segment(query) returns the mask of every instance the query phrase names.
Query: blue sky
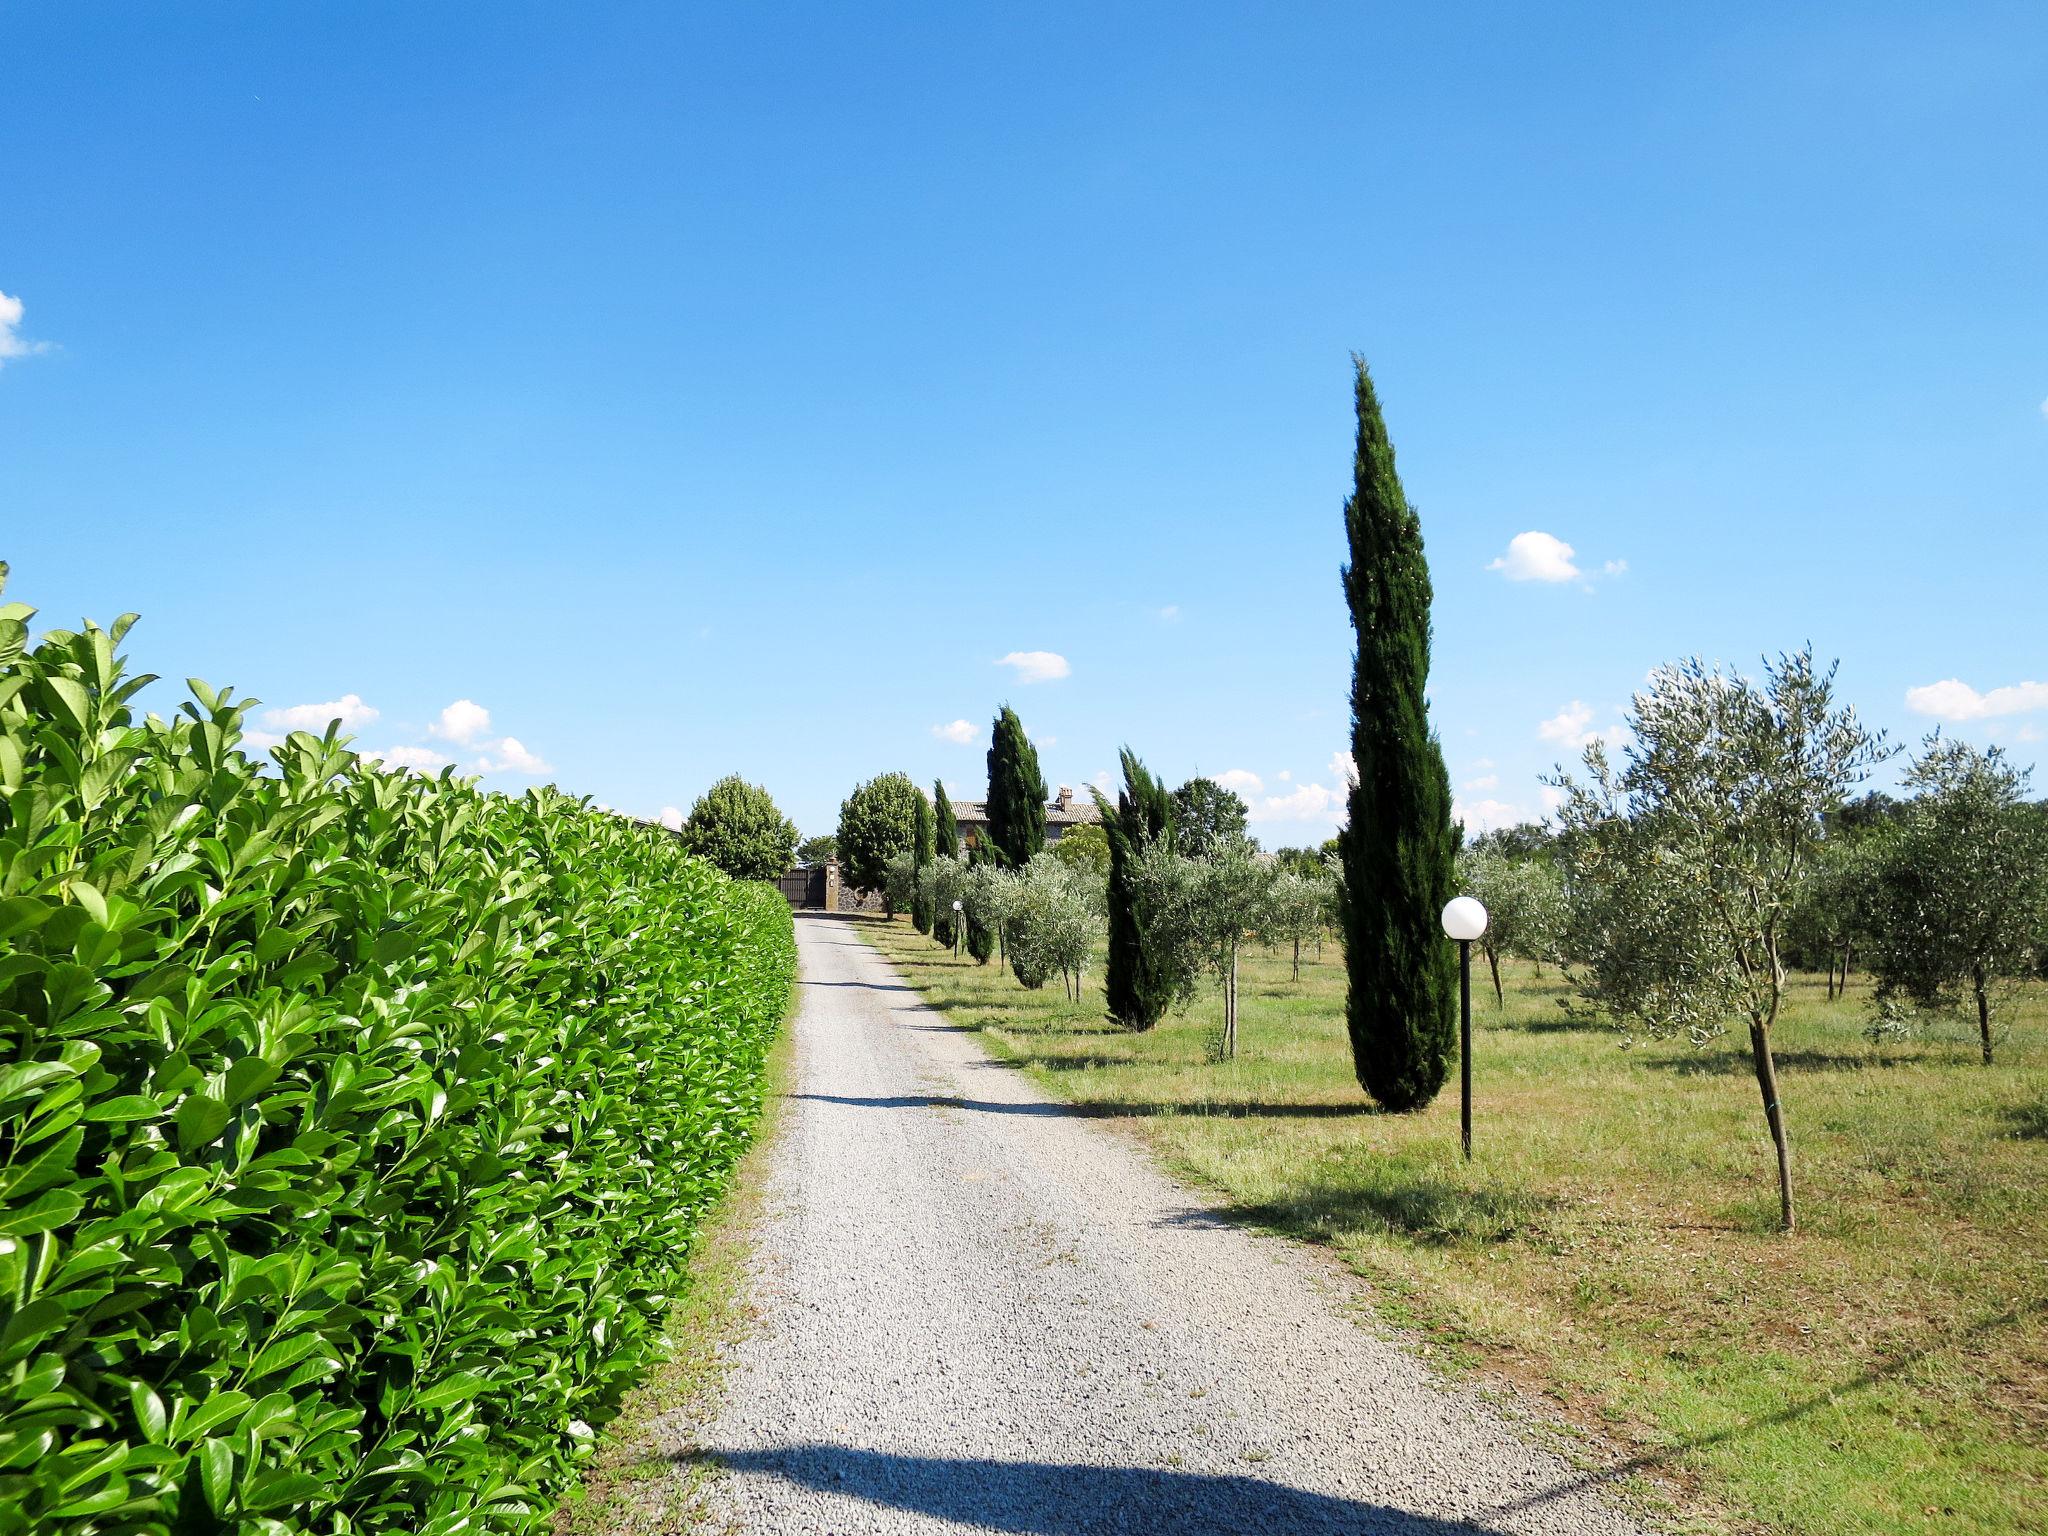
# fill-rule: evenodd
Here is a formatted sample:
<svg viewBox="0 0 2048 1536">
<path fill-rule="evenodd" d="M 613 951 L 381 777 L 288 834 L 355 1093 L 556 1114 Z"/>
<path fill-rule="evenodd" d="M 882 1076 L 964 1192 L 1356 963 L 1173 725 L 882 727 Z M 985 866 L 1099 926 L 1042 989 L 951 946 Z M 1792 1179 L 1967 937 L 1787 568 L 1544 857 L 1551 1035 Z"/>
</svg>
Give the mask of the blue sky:
<svg viewBox="0 0 2048 1536">
<path fill-rule="evenodd" d="M 362 746 L 460 762 L 509 790 L 541 776 L 643 815 L 681 806 L 729 770 L 765 782 L 806 831 L 829 830 L 853 782 L 896 767 L 979 794 L 989 715 L 1008 698 L 1040 741 L 1048 779 L 1085 785 L 1129 742 L 1165 775 L 1236 774 L 1269 846 L 1325 837 L 1335 824 L 1351 640 L 1337 580 L 1351 435 L 1348 352 L 1372 360 L 1437 583 L 1433 711 L 1462 804 L 1476 823 L 1540 812 L 1539 774 L 1617 718 L 1651 666 L 1694 652 L 1740 665 L 1811 639 L 1864 712 L 1906 742 L 1937 724 L 2033 760 L 2048 721 L 2048 13 L 2037 4 L 1654 7 L 513 5 L 13 5 L 0 122 L 0 551 L 47 623 L 142 612 L 129 649 L 146 670 L 233 684 L 280 712 L 348 700 Z"/>
</svg>

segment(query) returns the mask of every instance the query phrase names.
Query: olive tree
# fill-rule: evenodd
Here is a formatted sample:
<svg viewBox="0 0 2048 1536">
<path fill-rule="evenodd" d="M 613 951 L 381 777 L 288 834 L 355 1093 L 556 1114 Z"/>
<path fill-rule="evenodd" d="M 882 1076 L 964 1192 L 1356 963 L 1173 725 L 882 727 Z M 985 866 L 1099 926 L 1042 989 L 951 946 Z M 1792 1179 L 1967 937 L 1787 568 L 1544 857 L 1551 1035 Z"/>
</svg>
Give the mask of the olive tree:
<svg viewBox="0 0 2048 1536">
<path fill-rule="evenodd" d="M 918 912 L 922 894 L 921 869 L 912 850 L 902 850 L 890 856 L 885 866 L 882 887 L 885 909 L 891 913 L 903 911 Z"/>
<path fill-rule="evenodd" d="M 1272 943 L 1292 945 L 1292 980 L 1299 982 L 1303 944 L 1317 942 L 1333 921 L 1332 890 L 1334 882 L 1326 867 L 1319 860 L 1291 869 L 1281 866 L 1271 886 L 1259 927 L 1262 938 Z"/>
<path fill-rule="evenodd" d="M 1225 1060 L 1235 1056 L 1238 1028 L 1238 957 L 1246 932 L 1264 924 L 1278 865 L 1259 856 L 1246 841 L 1238 840 L 1217 845 L 1206 857 L 1193 858 L 1163 845 L 1152 845 L 1141 855 L 1136 873 L 1139 914 L 1147 956 L 1157 979 L 1181 1007 L 1192 1003 L 1200 975 L 1213 972 L 1221 986 L 1225 1010 L 1218 1054 Z"/>
<path fill-rule="evenodd" d="M 962 927 L 954 922 L 953 903 L 957 900 L 965 903 L 969 889 L 968 866 L 956 858 L 938 857 L 918 870 L 918 891 L 920 898 L 929 903 L 935 917 L 933 936 L 948 948 L 953 948 Z"/>
<path fill-rule="evenodd" d="M 1876 856 L 1872 950 L 1879 1008 L 1901 995 L 1918 1007 L 1946 1010 L 1973 1004 L 1984 1065 L 1993 1063 L 1995 1013 L 2006 985 L 2032 972 L 2048 939 L 2048 837 L 2041 814 L 2024 800 L 2029 774 L 2011 765 L 1999 747 L 1984 751 L 1937 735 L 1927 741 L 1905 779 L 1919 793 L 1905 805 L 1894 835 L 1884 839 Z"/>
<path fill-rule="evenodd" d="M 1587 1001 L 1653 1033 L 1682 1032 L 1703 1043 L 1740 1018 L 1747 1028 L 1754 1072 L 1776 1154 L 1782 1226 L 1795 1226 L 1791 1147 L 1771 1043 L 1787 979 L 1783 951 L 1786 917 L 1821 838 L 1823 819 L 1888 751 L 1849 708 L 1836 708 L 1832 670 L 1819 672 L 1808 649 L 1766 665 L 1762 683 L 1690 660 L 1658 669 L 1635 699 L 1626 722 L 1633 737 L 1618 768 L 1598 740 L 1586 749 L 1584 783 L 1562 774 L 1555 780 L 1566 796 L 1559 815 L 1567 894 L 1566 958 Z"/>
<path fill-rule="evenodd" d="M 1868 948 L 1876 918 L 1881 846 L 1890 839 L 1890 828 L 1877 832 L 1851 832 L 1838 824 L 1830 829 L 1806 874 L 1788 916 L 1787 934 L 1795 951 L 1795 963 L 1810 968 L 1817 962 L 1825 969 L 1828 1001 L 1844 996 L 1855 953 Z"/>
<path fill-rule="evenodd" d="M 1489 846 L 1475 846 L 1459 853 L 1458 876 L 1461 893 L 1476 897 L 1487 910 L 1488 925 L 1478 944 L 1488 965 L 1498 1007 L 1505 1001 L 1499 966 L 1503 956 L 1539 961 L 1554 957 L 1563 925 L 1564 899 L 1561 880 L 1553 867 L 1543 860 L 1512 857 Z"/>
<path fill-rule="evenodd" d="M 1002 930 L 1007 959 L 1022 986 L 1035 990 L 1056 974 L 1062 977 L 1068 997 L 1078 1002 L 1086 963 L 1106 917 L 1105 888 L 1101 881 L 1047 851 L 1033 858 L 1023 869 L 1004 875 Z"/>
</svg>

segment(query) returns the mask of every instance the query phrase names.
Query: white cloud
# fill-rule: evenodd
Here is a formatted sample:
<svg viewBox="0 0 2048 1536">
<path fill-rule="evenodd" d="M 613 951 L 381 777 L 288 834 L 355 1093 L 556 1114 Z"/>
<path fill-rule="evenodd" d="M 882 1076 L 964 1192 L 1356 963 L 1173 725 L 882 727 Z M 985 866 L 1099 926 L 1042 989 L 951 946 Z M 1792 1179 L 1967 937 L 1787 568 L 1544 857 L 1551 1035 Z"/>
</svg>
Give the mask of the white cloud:
<svg viewBox="0 0 2048 1536">
<path fill-rule="evenodd" d="M 479 772 L 507 772 L 538 776 L 552 771 L 549 764 L 527 749 L 516 737 L 506 736 L 494 744 L 486 744 L 483 754 L 478 757 L 475 765 Z"/>
<path fill-rule="evenodd" d="M 1339 750 L 1332 755 L 1327 766 L 1331 774 L 1346 786 L 1358 783 L 1358 774 L 1354 758 L 1349 751 Z"/>
<path fill-rule="evenodd" d="M 7 361 L 50 351 L 50 343 L 29 340 L 17 334 L 24 312 L 24 305 L 21 299 L 0 292 L 0 367 Z"/>
<path fill-rule="evenodd" d="M 1596 740 L 1603 741 L 1610 747 L 1619 748 L 1632 738 L 1626 725 L 1619 724 L 1597 729 L 1593 727 L 1594 710 L 1581 701 L 1573 700 L 1556 715 L 1538 724 L 1537 732 L 1540 739 L 1575 750 L 1582 749 Z"/>
<path fill-rule="evenodd" d="M 1469 793 L 1497 788 L 1500 781 L 1498 773 L 1486 773 L 1465 782 L 1461 787 L 1463 791 Z"/>
<path fill-rule="evenodd" d="M 1107 795 L 1113 795 L 1116 790 L 1116 780 L 1108 769 L 1104 769 L 1097 772 L 1090 781 L 1093 786 Z"/>
<path fill-rule="evenodd" d="M 385 767 L 408 770 L 430 775 L 437 774 L 452 761 L 447 756 L 431 748 L 413 745 L 402 745 L 390 748 L 368 750 L 361 754 L 364 758 L 379 762 Z"/>
<path fill-rule="evenodd" d="M 1242 795 L 1254 795 L 1263 792 L 1263 782 L 1257 774 L 1245 769 L 1231 769 L 1214 776 L 1215 782 Z"/>
<path fill-rule="evenodd" d="M 1019 683 L 1028 684 L 1067 678 L 1072 670 L 1067 659 L 1060 654 L 1046 651 L 1010 652 L 994 664 L 1015 668 Z"/>
<path fill-rule="evenodd" d="M 933 725 L 930 729 L 934 737 L 962 745 L 972 744 L 978 736 L 978 728 L 965 719 L 957 719 L 951 723 L 942 725 Z"/>
<path fill-rule="evenodd" d="M 1052 748 L 1057 746 L 1058 738 L 1050 735 L 1040 736 L 1027 732 L 1028 737 L 1034 747 Z"/>
<path fill-rule="evenodd" d="M 267 724 L 282 732 L 301 730 L 322 733 L 332 721 L 339 720 L 344 730 L 353 730 L 378 720 L 380 711 L 366 704 L 357 694 L 350 693 L 335 701 L 297 705 L 267 710 L 262 717 Z"/>
<path fill-rule="evenodd" d="M 462 745 L 473 745 L 491 729 L 490 711 L 468 699 L 459 699 L 442 710 L 435 724 L 429 727 L 429 734 Z"/>
<path fill-rule="evenodd" d="M 1452 810 L 1453 819 L 1464 824 L 1469 835 L 1520 824 L 1530 819 L 1520 806 L 1494 799 L 1486 798 L 1473 802 L 1455 799 Z"/>
<path fill-rule="evenodd" d="M 258 729 L 250 728 L 242 732 L 242 745 L 247 749 L 267 750 L 282 744 L 285 739 L 285 734 Z"/>
<path fill-rule="evenodd" d="M 1905 702 L 1912 711 L 1942 720 L 1957 722 L 2026 713 L 2048 708 L 2048 683 L 2030 681 L 1996 688 L 1982 694 L 1958 679 L 1949 679 L 1911 689 L 1906 692 Z"/>
<path fill-rule="evenodd" d="M 680 808 L 673 806 L 663 806 L 660 811 L 658 817 L 659 824 L 671 830 L 680 830 L 685 820 L 684 812 Z"/>
<path fill-rule="evenodd" d="M 1293 777 L 1291 771 L 1283 769 L 1277 773 L 1276 778 L 1282 782 L 1291 782 Z"/>
<path fill-rule="evenodd" d="M 1546 816 L 1554 814 L 1564 806 L 1567 798 L 1565 791 L 1554 785 L 1544 785 L 1539 790 L 1539 799 Z"/>
<path fill-rule="evenodd" d="M 1582 573 L 1574 562 L 1575 551 L 1573 546 L 1545 532 L 1528 530 L 1515 536 L 1510 540 L 1506 553 L 1489 564 L 1488 569 L 1502 571 L 1508 580 L 1559 583 L 1580 579 Z"/>
<path fill-rule="evenodd" d="M 1603 564 L 1602 574 L 1607 577 L 1618 577 L 1626 574 L 1629 568 L 1628 563 L 1625 559 L 1608 560 Z"/>
<path fill-rule="evenodd" d="M 1157 610 L 1157 616 L 1161 622 L 1171 623 L 1179 621 L 1181 611 L 1176 603 L 1163 606 Z"/>
<path fill-rule="evenodd" d="M 1287 794 L 1265 797 L 1250 805 L 1248 819 L 1254 822 L 1289 821 L 1305 822 L 1340 818 L 1346 803 L 1346 791 L 1314 783 L 1303 783 Z"/>
<path fill-rule="evenodd" d="M 2015 741 L 2022 743 L 2036 743 L 2044 740 L 2044 734 L 2041 729 L 2032 725 L 2022 725 L 2015 733 Z"/>
<path fill-rule="evenodd" d="M 2043 399 L 2041 406 L 2041 413 L 2045 419 L 2048 419 L 2048 399 Z"/>
<path fill-rule="evenodd" d="M 1593 718 L 1593 710 L 1575 699 L 1556 715 L 1538 725 L 1538 738 L 1565 746 L 1580 747 L 1590 742 L 1594 734 L 1589 728 Z"/>
</svg>

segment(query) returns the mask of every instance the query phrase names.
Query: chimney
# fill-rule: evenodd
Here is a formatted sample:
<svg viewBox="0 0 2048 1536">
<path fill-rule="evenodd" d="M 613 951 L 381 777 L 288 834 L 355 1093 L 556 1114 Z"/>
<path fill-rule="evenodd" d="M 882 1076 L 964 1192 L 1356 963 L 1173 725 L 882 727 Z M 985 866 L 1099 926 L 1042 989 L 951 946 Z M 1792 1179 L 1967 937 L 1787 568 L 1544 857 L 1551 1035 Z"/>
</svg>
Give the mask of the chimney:
<svg viewBox="0 0 2048 1536">
<path fill-rule="evenodd" d="M 1063 812 L 1071 810 L 1073 792 L 1069 786 L 1061 785 L 1058 790 L 1057 799 L 1058 809 Z"/>
</svg>

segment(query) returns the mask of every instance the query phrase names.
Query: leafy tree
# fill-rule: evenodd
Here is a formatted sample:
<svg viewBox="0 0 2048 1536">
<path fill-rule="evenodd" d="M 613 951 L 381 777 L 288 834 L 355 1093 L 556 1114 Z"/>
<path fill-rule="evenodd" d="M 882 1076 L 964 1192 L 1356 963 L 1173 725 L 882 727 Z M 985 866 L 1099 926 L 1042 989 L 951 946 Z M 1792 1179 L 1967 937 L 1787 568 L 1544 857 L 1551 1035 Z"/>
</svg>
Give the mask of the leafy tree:
<svg viewBox="0 0 2048 1536">
<path fill-rule="evenodd" d="M 841 805 L 837 841 L 844 878 L 852 887 L 865 892 L 883 890 L 888 860 L 896 853 L 913 849 L 919 791 L 905 773 L 888 773 L 859 785 Z"/>
<path fill-rule="evenodd" d="M 1202 858 L 1224 845 L 1244 839 L 1248 813 L 1245 803 L 1235 792 L 1206 777 L 1193 777 L 1174 792 L 1176 850 L 1190 857 Z"/>
<path fill-rule="evenodd" d="M 921 933 L 931 933 L 935 913 L 923 898 L 922 887 L 916 876 L 933 858 L 934 821 L 932 808 L 921 793 L 917 797 L 913 843 L 913 880 L 910 907 L 914 928 Z"/>
<path fill-rule="evenodd" d="M 988 833 L 1006 867 L 1021 868 L 1044 847 L 1047 792 L 1035 749 L 1013 709 L 1005 703 L 992 725 L 992 742 L 986 757 L 989 780 L 987 809 Z"/>
<path fill-rule="evenodd" d="M 837 856 L 837 838 L 830 834 L 821 834 L 804 839 L 797 847 L 796 856 L 799 863 L 807 866 L 825 863 Z"/>
<path fill-rule="evenodd" d="M 882 888 L 885 910 L 892 912 L 907 910 L 916 912 L 922 888 L 919 869 L 913 849 L 903 849 L 892 855 L 886 864 Z"/>
<path fill-rule="evenodd" d="M 1550 863 L 1531 857 L 1513 857 L 1500 850 L 1499 844 L 1482 844 L 1460 853 L 1458 869 L 1462 892 L 1477 898 L 1488 911 L 1488 926 L 1478 943 L 1489 967 L 1498 1005 L 1505 1002 L 1500 973 L 1500 959 L 1507 955 L 1539 962 L 1555 956 L 1564 925 L 1564 897 L 1561 879 Z"/>
<path fill-rule="evenodd" d="M 1767 667 L 1763 685 L 1691 661 L 1660 668 L 1634 700 L 1628 723 L 1635 738 L 1618 770 L 1597 740 L 1585 752 L 1588 782 L 1557 778 L 1567 797 L 1560 813 L 1568 903 L 1564 953 L 1588 1002 L 1657 1033 L 1680 1031 L 1703 1043 L 1721 1034 L 1732 1016 L 1747 1023 L 1754 1071 L 1777 1156 L 1782 1224 L 1789 1231 L 1795 1223 L 1791 1147 L 1770 1040 L 1785 990 L 1785 923 L 1819 843 L 1824 818 L 1888 751 L 1848 709 L 1834 706 L 1833 671 L 1818 673 L 1809 648 Z"/>
<path fill-rule="evenodd" d="M 1173 821 L 1172 794 L 1149 772 L 1128 746 L 1119 753 L 1125 782 L 1113 807 L 1099 791 L 1092 792 L 1112 855 L 1108 880 L 1108 950 L 1105 981 L 1106 1007 L 1110 1016 L 1132 1030 L 1146 1030 L 1156 1025 L 1173 999 L 1173 986 L 1156 975 L 1148 960 L 1139 912 L 1138 874 L 1140 861 L 1149 846 L 1170 838 Z"/>
<path fill-rule="evenodd" d="M 1062 977 L 1069 998 L 1079 1002 L 1084 968 L 1102 924 L 1105 910 L 1103 883 L 1086 867 L 1057 857 L 1058 846 L 1036 857 L 1022 870 L 1005 874 L 1008 890 L 1002 921 L 1007 958 L 1020 983 L 1030 990 L 1039 988 L 1056 973 Z"/>
<path fill-rule="evenodd" d="M 1100 885 L 1108 879 L 1111 856 L 1107 835 L 1100 825 L 1082 823 L 1070 827 L 1062 837 L 1051 846 L 1050 852 L 1063 863 L 1076 870 L 1087 874 Z"/>
<path fill-rule="evenodd" d="M 1527 822 L 1508 827 L 1492 829 L 1476 837 L 1470 845 L 1473 849 L 1488 851 L 1512 860 L 1547 859 L 1553 856 L 1556 832 L 1541 822 Z"/>
<path fill-rule="evenodd" d="M 790 869 L 798 836 L 795 826 L 781 813 L 767 791 L 733 774 L 719 780 L 695 802 L 680 832 L 686 847 L 737 880 L 773 880 Z"/>
<path fill-rule="evenodd" d="M 1868 945 L 1875 918 L 1880 845 L 1889 840 L 1889 824 L 1864 823 L 1876 830 L 1851 831 L 1857 823 L 1834 819 L 1803 878 L 1786 920 L 1787 957 L 1803 968 L 1825 968 L 1829 1001 L 1844 995 L 1855 952 Z"/>
<path fill-rule="evenodd" d="M 945 936 L 941 941 L 950 949 L 957 940 L 958 931 L 954 921 L 953 902 L 958 900 L 965 904 L 969 896 L 969 871 L 965 864 L 954 858 L 936 858 L 919 873 L 919 895 L 930 902 L 935 915 L 943 914 L 942 920 L 934 920 L 934 937 L 939 938 L 942 928 Z"/>
<path fill-rule="evenodd" d="M 1385 1108 L 1402 1111 L 1425 1107 L 1442 1086 L 1456 1036 L 1457 964 L 1451 945 L 1441 932 L 1440 913 L 1452 891 L 1459 832 L 1452 820 L 1449 779 L 1427 713 L 1431 589 L 1418 518 L 1405 497 L 1372 381 L 1362 358 L 1354 358 L 1357 425 L 1353 491 L 1344 509 L 1350 555 L 1342 576 L 1357 639 L 1352 696 L 1352 753 L 1358 775 L 1350 790 L 1348 825 L 1340 837 L 1344 871 L 1348 1025 L 1359 1083 Z"/>
<path fill-rule="evenodd" d="M 1274 857 L 1283 871 L 1311 878 L 1319 878 L 1328 874 L 1323 852 L 1320 848 L 1283 847 L 1274 851 Z"/>
<path fill-rule="evenodd" d="M 1900 995 L 1922 1008 L 1953 1009 L 1966 998 L 1975 1008 L 1983 1063 L 1993 1063 L 1994 1019 L 2003 984 L 2032 973 L 2048 936 L 2048 840 L 2041 815 L 2023 799 L 2029 774 L 2011 765 L 1999 747 L 1985 751 L 1937 736 L 1929 738 L 1905 779 L 1918 792 L 1899 815 L 1897 834 L 1883 841 L 1876 868 L 1876 941 L 1873 952 L 1879 1006 Z"/>
<path fill-rule="evenodd" d="M 1140 858 L 1137 876 L 1140 912 L 1150 964 L 1173 1001 L 1184 1006 L 1193 1000 L 1197 980 L 1205 970 L 1215 975 L 1221 987 L 1225 1011 L 1217 1054 L 1226 1060 L 1235 1057 L 1238 1016 L 1238 960 L 1245 932 L 1266 922 L 1268 899 L 1278 871 L 1243 839 L 1220 845 L 1203 858 L 1188 857 L 1163 841 L 1149 846 Z"/>
<path fill-rule="evenodd" d="M 1276 859 L 1277 878 L 1273 882 L 1261 928 L 1263 936 L 1273 943 L 1292 944 L 1292 980 L 1299 982 L 1302 945 L 1318 940 L 1329 924 L 1332 912 L 1330 871 L 1319 861 L 1290 868 Z"/>
<path fill-rule="evenodd" d="M 949 863 L 959 863 L 960 833 L 943 781 L 935 780 L 933 788 L 934 839 L 936 857 Z M 950 898 L 934 905 L 932 935 L 940 945 L 949 949 L 954 947 L 957 937 Z"/>
</svg>

